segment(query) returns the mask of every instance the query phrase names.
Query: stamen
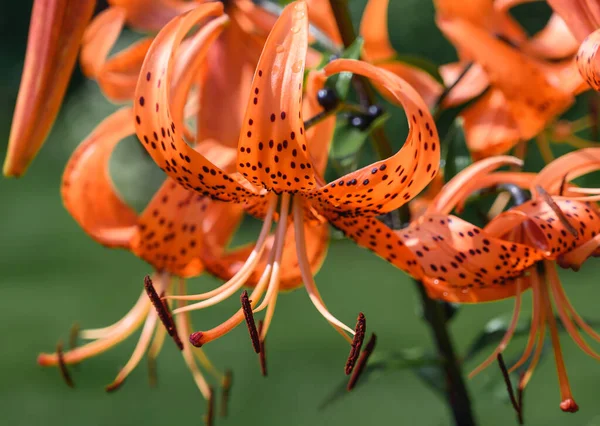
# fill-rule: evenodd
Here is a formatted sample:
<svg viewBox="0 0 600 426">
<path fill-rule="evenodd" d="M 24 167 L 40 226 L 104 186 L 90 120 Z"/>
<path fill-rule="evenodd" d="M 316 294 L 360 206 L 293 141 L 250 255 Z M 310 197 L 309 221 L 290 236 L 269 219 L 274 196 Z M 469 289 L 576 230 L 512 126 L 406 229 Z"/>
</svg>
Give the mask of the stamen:
<svg viewBox="0 0 600 426">
<path fill-rule="evenodd" d="M 233 374 L 231 370 L 227 370 L 224 377 L 223 381 L 223 385 L 221 397 L 221 406 L 220 415 L 223 417 L 227 416 L 228 410 L 228 405 L 230 396 L 230 392 L 232 384 L 232 376 Z"/>
<path fill-rule="evenodd" d="M 514 392 L 510 377 L 505 363 L 503 358 L 502 353 L 497 353 L 497 360 L 505 382 L 511 403 L 514 409 L 517 414 L 518 418 L 521 419 L 521 409 Z M 520 420 L 518 424 L 522 424 L 522 421 Z"/>
<path fill-rule="evenodd" d="M 260 354 L 260 342 L 258 332 L 255 323 L 253 315 L 251 303 L 248 297 L 248 293 L 244 290 L 241 295 L 241 302 L 242 308 L 252 343 L 255 352 Z"/>
<path fill-rule="evenodd" d="M 206 421 L 206 426 L 213 426 L 214 422 L 214 393 L 212 387 L 210 389 L 210 395 L 207 402 L 207 413 L 205 417 Z"/>
<path fill-rule="evenodd" d="M 260 340 L 260 345 L 259 360 L 261 369 L 261 373 L 263 377 L 266 377 L 267 375 L 266 355 L 265 350 L 265 343 L 266 337 L 262 337 Z M 261 336 L 263 329 L 264 323 L 261 319 L 261 321 L 259 321 L 258 332 Z"/>
<path fill-rule="evenodd" d="M 73 388 L 75 387 L 74 383 L 66 366 L 63 355 L 63 347 L 62 342 L 57 343 L 56 354 L 57 352 L 59 370 L 65 382 L 69 387 Z"/>
<path fill-rule="evenodd" d="M 151 278 L 147 275 L 144 279 L 144 285 L 147 293 L 157 313 L 159 318 L 165 327 L 168 333 L 173 339 L 180 350 L 183 350 L 183 344 L 178 335 L 176 326 L 169 309 L 168 305 L 158 295 L 153 285 Z"/>
<path fill-rule="evenodd" d="M 567 174 L 565 174 L 562 179 L 561 182 L 559 189 L 559 195 L 562 196 L 566 187 L 567 179 Z"/>
<path fill-rule="evenodd" d="M 345 374 L 348 375 L 351 373 L 360 354 L 360 352 L 364 339 L 366 331 L 366 320 L 364 315 L 361 311 L 358 316 L 357 321 L 355 328 L 355 333 L 353 341 L 352 341 L 350 353 L 345 366 Z"/>
<path fill-rule="evenodd" d="M 362 352 L 354 369 L 351 377 L 347 385 L 347 390 L 350 391 L 354 388 L 359 378 L 367 363 L 368 359 L 373 351 L 375 347 L 377 338 L 376 339 L 376 334 L 372 333 L 370 339 Z"/>
<path fill-rule="evenodd" d="M 343 331 L 346 331 L 353 336 L 355 331 L 340 321 L 328 311 L 324 303 L 316 286 L 307 256 L 304 229 L 304 216 L 302 200 L 298 197 L 294 199 L 293 212 L 294 220 L 293 218 L 296 241 L 296 249 L 298 258 L 298 262 L 304 284 L 309 297 L 316 308 L 327 321 L 350 343 L 352 343 L 352 339 Z"/>
<path fill-rule="evenodd" d="M 77 347 L 77 343 L 79 336 L 80 327 L 78 323 L 74 323 L 71 328 L 70 332 L 69 341 L 69 349 L 72 350 L 76 348 Z"/>
<path fill-rule="evenodd" d="M 571 234 L 577 239 L 578 234 L 577 230 L 571 225 L 558 205 L 554 201 L 550 195 L 539 185 L 536 185 L 536 189 L 539 194 L 544 201 L 555 213 L 560 221 Z"/>
</svg>

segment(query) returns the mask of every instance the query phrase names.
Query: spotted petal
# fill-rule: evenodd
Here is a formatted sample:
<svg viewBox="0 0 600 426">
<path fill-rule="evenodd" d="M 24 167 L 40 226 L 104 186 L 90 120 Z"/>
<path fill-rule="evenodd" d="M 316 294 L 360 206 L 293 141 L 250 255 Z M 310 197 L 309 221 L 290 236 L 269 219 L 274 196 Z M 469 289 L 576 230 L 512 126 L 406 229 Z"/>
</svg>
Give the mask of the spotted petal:
<svg viewBox="0 0 600 426">
<path fill-rule="evenodd" d="M 578 68 L 581 75 L 588 84 L 596 91 L 600 91 L 600 60 L 597 54 L 600 43 L 600 30 L 596 30 L 586 37 L 580 47 L 576 59 Z"/>
<path fill-rule="evenodd" d="M 73 154 L 68 163 L 63 176 L 61 191 L 64 205 L 71 215 L 90 236 L 100 243 L 107 246 L 129 248 L 131 239 L 134 235 L 137 218 L 135 211 L 122 201 L 114 186 L 109 173 L 109 160 L 114 149 L 120 140 L 134 133 L 132 108 L 123 108 L 105 119 L 82 143 Z"/>
<path fill-rule="evenodd" d="M 84 0 L 73 2 L 66 0 L 35 0 L 33 8 L 24 68 L 10 134 L 8 149 L 3 171 L 6 176 L 18 176 L 24 173 L 29 163 L 35 156 L 47 137 L 58 112 L 74 67 L 81 40 L 86 26 L 91 18 L 95 4 L 95 0 Z"/>
<path fill-rule="evenodd" d="M 190 147 L 183 139 L 174 123 L 170 109 L 169 83 L 172 79 L 174 62 L 173 58 L 177 48 L 190 30 L 199 23 L 210 17 L 219 17 L 202 27 L 193 37 L 203 40 L 201 44 L 204 48 L 198 52 L 198 56 L 205 56 L 211 42 L 218 36 L 226 19 L 223 15 L 223 5 L 218 3 L 203 4 L 193 11 L 177 17 L 165 26 L 155 39 L 144 62 L 136 90 L 134 112 L 136 116 L 136 131 L 139 138 L 156 163 L 170 176 L 186 187 L 206 196 L 221 200 L 241 202 L 255 195 L 254 191 L 245 187 Z"/>
<path fill-rule="evenodd" d="M 438 171 L 440 158 L 439 139 L 434 122 L 423 100 L 411 86 L 395 75 L 365 62 L 350 60 L 335 60 L 324 68 L 326 75 L 347 71 L 367 77 L 375 82 L 399 105 L 403 107 L 409 123 L 409 134 L 402 148 L 390 158 L 379 161 L 342 177 L 317 190 L 312 193 L 321 203 L 338 211 L 353 215 L 364 214 L 380 214 L 396 209 L 419 193 L 431 181 Z"/>
<path fill-rule="evenodd" d="M 570 181 L 584 175 L 600 169 L 600 148 L 585 148 L 568 153 L 562 156 L 550 163 L 540 171 L 532 182 L 530 187 L 533 195 L 537 194 L 537 187 L 538 185 L 545 189 L 549 194 L 558 195 L 564 180 Z"/>
</svg>

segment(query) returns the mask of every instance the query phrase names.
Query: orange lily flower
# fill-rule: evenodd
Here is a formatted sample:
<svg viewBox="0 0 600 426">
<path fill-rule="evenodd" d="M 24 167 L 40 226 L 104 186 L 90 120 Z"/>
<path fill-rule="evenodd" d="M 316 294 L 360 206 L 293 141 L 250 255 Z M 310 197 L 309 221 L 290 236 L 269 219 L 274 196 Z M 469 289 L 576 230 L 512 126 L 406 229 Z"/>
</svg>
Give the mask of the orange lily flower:
<svg viewBox="0 0 600 426">
<path fill-rule="evenodd" d="M 132 108 L 123 108 L 105 119 L 75 151 L 68 164 L 63 177 L 62 195 L 65 206 L 72 216 L 90 236 L 104 246 L 127 249 L 150 264 L 155 271 L 153 280 L 159 293 L 185 292 L 184 278 L 196 276 L 204 270 L 201 258 L 204 234 L 208 234 L 223 247 L 227 243 L 242 215 L 242 210 L 233 206 L 226 206 L 192 194 L 168 178 L 140 215 L 121 200 L 109 175 L 109 159 L 119 141 L 135 132 Z M 111 391 L 119 387 L 149 349 L 150 359 L 156 359 L 164 340 L 166 329 L 157 326 L 158 315 L 147 296 L 143 292 L 135 305 L 123 318 L 110 326 L 98 329 L 83 330 L 80 335 L 91 342 L 64 353 L 40 354 L 37 362 L 44 366 L 74 364 L 107 351 L 127 338 L 143 325 L 139 340 L 129 360 L 106 390 Z M 195 362 L 189 343 L 179 341 L 175 330 L 175 337 L 196 383 L 205 398 L 210 399 L 211 389 Z M 222 374 L 217 372 L 203 353 L 197 352 L 197 356 L 204 368 L 224 381 Z M 190 326 L 188 317 L 183 316 L 177 319 L 177 330 L 187 335 Z M 233 155 L 227 156 L 222 147 L 218 150 L 223 167 L 232 161 Z M 173 289 L 172 277 L 182 277 L 177 289 Z M 205 153 L 215 149 L 207 143 L 204 147 Z"/>
<path fill-rule="evenodd" d="M 553 64 L 541 62 L 510 46 L 469 21 L 456 18 L 448 19 L 442 16 L 438 20 L 438 26 L 457 48 L 462 57 L 473 62 L 483 69 L 491 87 L 481 98 L 462 112 L 467 143 L 475 159 L 506 152 L 520 141 L 525 141 L 539 134 L 550 123 L 572 105 L 575 95 L 582 89 L 581 78 L 575 70 L 572 62 Z M 488 85 L 481 80 L 472 87 L 482 91 Z M 463 95 L 462 99 L 468 98 L 471 94 Z"/>
<path fill-rule="evenodd" d="M 533 316 L 529 339 L 523 355 L 511 370 L 523 365 L 533 355 L 532 360 L 519 385 L 522 390 L 530 379 L 540 356 L 547 324 L 551 336 L 560 383 L 562 411 L 575 412 L 578 408 L 571 393 L 561 350 L 555 318 L 551 303 L 553 298 L 559 316 L 566 329 L 580 348 L 593 357 L 600 358 L 587 344 L 577 331 L 576 324 L 596 340 L 600 340 L 600 336 L 579 316 L 567 298 L 556 273 L 554 262 L 564 267 L 578 268 L 585 259 L 596 252 L 600 244 L 600 211 L 596 206 L 584 201 L 597 199 L 597 190 L 578 188 L 566 183 L 566 178 L 573 179 L 600 168 L 600 149 L 585 149 L 568 154 L 550 164 L 532 179 L 531 174 L 500 172 L 473 179 L 475 169 L 486 161 L 497 161 L 492 158 L 479 162 L 462 172 L 462 176 L 448 186 L 432 208 L 448 203 L 452 206 L 475 190 L 492 185 L 506 182 L 530 189 L 533 195 L 533 200 L 512 208 L 494 218 L 481 232 L 487 239 L 504 241 L 497 253 L 496 268 L 508 264 L 525 273 L 505 282 L 502 289 L 494 289 L 486 279 L 484 284 L 468 289 L 469 298 L 463 297 L 464 287 L 446 286 L 437 290 L 432 296 L 448 301 L 477 302 L 498 300 L 515 296 L 515 306 L 513 317 L 505 335 L 493 353 L 470 374 L 475 375 L 496 360 L 497 356 L 506 348 L 513 335 L 517 325 L 520 311 L 522 293 L 530 287 L 533 292 Z M 524 256 L 537 261 L 542 260 L 540 269 L 519 265 Z M 525 252 L 520 252 L 520 247 L 525 247 Z M 562 187 L 563 195 L 558 195 Z"/>
<path fill-rule="evenodd" d="M 193 333 L 190 338 L 194 345 L 200 346 L 225 334 L 253 313 L 267 309 L 260 339 L 266 337 L 281 286 L 282 260 L 284 247 L 293 247 L 307 293 L 318 311 L 350 342 L 355 331 L 329 313 L 319 294 L 307 257 L 307 247 L 317 245 L 308 229 L 326 229 L 327 221 L 342 230 L 349 236 L 399 266 L 408 269 L 394 234 L 374 216 L 396 209 L 419 193 L 437 173 L 439 161 L 439 140 L 433 121 L 425 103 L 409 85 L 390 72 L 360 61 L 336 60 L 327 65 L 319 76 L 324 77 L 341 72 L 352 72 L 372 79 L 404 108 L 410 122 L 410 133 L 402 149 L 394 155 L 329 183 L 324 182 L 314 159 L 320 157 L 316 150 L 325 151 L 319 141 L 329 142 L 331 131 L 324 136 L 317 128 L 305 129 L 303 119 L 303 75 L 308 47 L 308 23 L 306 2 L 298 1 L 287 6 L 272 29 L 257 66 L 239 140 L 236 164 L 239 173 L 228 173 L 188 146 L 180 135 L 180 129 L 171 119 L 169 91 L 158 80 L 169 81 L 173 73 L 173 55 L 190 28 L 210 16 L 220 16 L 223 8 L 218 4 L 205 5 L 170 22 L 157 36 L 142 67 L 142 77 L 138 84 L 134 109 L 138 138 L 155 142 L 143 144 L 157 164 L 170 176 L 189 189 L 218 200 L 241 205 L 249 212 L 265 221 L 254 250 L 229 281 L 222 286 L 235 290 L 248 283 L 247 277 L 256 271 L 259 281 L 250 295 L 251 303 L 220 325 L 210 330 Z M 264 267 L 257 260 L 275 217 L 278 221 L 272 250 Z M 294 234 L 290 236 L 288 223 L 293 226 Z"/>
<path fill-rule="evenodd" d="M 388 10 L 389 0 L 369 0 L 363 13 L 360 25 L 360 35 L 364 41 L 362 59 L 379 67 L 395 74 L 410 84 L 425 101 L 429 108 L 433 106 L 442 92 L 442 86 L 427 72 L 397 59 L 398 55 L 391 45 L 388 34 Z M 330 38 L 335 43 L 341 46 L 342 40 L 329 2 L 318 0 L 308 0 L 310 20 Z M 394 99 L 387 96 L 387 91 L 375 85 L 379 92 L 389 101 L 395 103 Z"/>
</svg>

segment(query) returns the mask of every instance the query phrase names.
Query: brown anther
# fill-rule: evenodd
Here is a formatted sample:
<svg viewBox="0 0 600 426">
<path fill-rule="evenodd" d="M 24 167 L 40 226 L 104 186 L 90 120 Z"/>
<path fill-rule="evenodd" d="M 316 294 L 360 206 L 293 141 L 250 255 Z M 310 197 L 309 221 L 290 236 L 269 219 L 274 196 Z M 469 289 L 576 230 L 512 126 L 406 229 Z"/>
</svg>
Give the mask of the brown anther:
<svg viewBox="0 0 600 426">
<path fill-rule="evenodd" d="M 243 312 L 245 317 L 245 319 L 253 345 L 253 348 L 256 353 L 260 353 L 260 349 L 261 345 L 258 332 L 256 326 L 254 319 L 252 310 L 251 301 L 249 300 L 247 291 L 244 290 L 242 293 L 240 298 Z"/>
<path fill-rule="evenodd" d="M 576 238 L 578 234 L 577 230 L 571 225 L 558 205 L 554 201 L 550 195 L 539 185 L 536 185 L 536 189 L 540 195 L 542 199 L 546 202 L 555 213 L 560 221 L 571 234 Z"/>
<path fill-rule="evenodd" d="M 74 323 L 71 328 L 69 338 L 69 349 L 72 350 L 76 348 L 79 336 L 80 327 L 78 323 Z"/>
<path fill-rule="evenodd" d="M 267 376 L 266 354 L 265 347 L 265 342 L 266 338 L 259 338 L 260 349 L 259 356 L 259 360 L 261 369 L 261 373 L 263 377 Z M 259 321 L 258 330 L 259 337 L 262 333 L 263 325 L 263 321 L 261 320 Z"/>
<path fill-rule="evenodd" d="M 63 355 L 63 346 L 62 342 L 57 343 L 56 351 L 58 360 L 58 364 L 59 370 L 65 382 L 69 387 L 74 388 L 75 386 L 73 381 L 67 368 Z"/>
<path fill-rule="evenodd" d="M 371 336 L 364 349 L 361 353 L 347 385 L 347 390 L 350 391 L 355 387 L 358 380 L 367 363 L 368 359 L 373 351 L 375 347 L 377 338 L 373 332 Z"/>
<path fill-rule="evenodd" d="M 565 174 L 562 179 L 561 182 L 561 184 L 559 190 L 559 195 L 562 196 L 566 188 L 567 178 L 567 174 Z"/>
<path fill-rule="evenodd" d="M 157 293 L 149 276 L 144 277 L 144 284 L 146 292 L 150 299 L 161 321 L 165 327 L 168 333 L 173 339 L 180 350 L 183 350 L 183 344 L 177 332 L 176 326 L 171 314 L 167 303 L 161 299 L 161 298 Z"/>
<path fill-rule="evenodd" d="M 222 386 L 221 401 L 220 415 L 223 417 L 227 416 L 228 410 L 228 405 L 230 396 L 230 392 L 233 378 L 232 377 L 233 374 L 231 370 L 226 370 L 225 373 Z"/>
<path fill-rule="evenodd" d="M 355 329 L 355 334 L 351 346 L 350 353 L 347 360 L 345 367 L 345 374 L 350 375 L 360 354 L 360 352 L 364 339 L 366 331 L 366 319 L 362 311 L 358 316 Z"/>
<path fill-rule="evenodd" d="M 518 418 L 519 424 L 523 425 L 524 423 L 523 412 L 524 414 L 523 407 L 523 398 L 525 386 L 525 373 L 521 373 L 519 381 L 517 388 L 517 401 L 519 408 Z"/>
<path fill-rule="evenodd" d="M 206 426 L 213 426 L 214 422 L 214 392 L 211 386 L 210 391 L 210 396 L 207 402 L 207 412 L 205 416 L 205 422 Z"/>
<path fill-rule="evenodd" d="M 561 410 L 565 412 L 575 413 L 579 410 L 578 406 L 572 398 L 568 398 L 561 402 L 560 405 Z"/>
<path fill-rule="evenodd" d="M 497 357 L 498 363 L 504 379 L 507 389 L 511 403 L 519 419 L 519 423 L 522 424 L 522 418 L 521 409 L 514 392 L 509 373 L 501 353 L 498 353 Z"/>
</svg>

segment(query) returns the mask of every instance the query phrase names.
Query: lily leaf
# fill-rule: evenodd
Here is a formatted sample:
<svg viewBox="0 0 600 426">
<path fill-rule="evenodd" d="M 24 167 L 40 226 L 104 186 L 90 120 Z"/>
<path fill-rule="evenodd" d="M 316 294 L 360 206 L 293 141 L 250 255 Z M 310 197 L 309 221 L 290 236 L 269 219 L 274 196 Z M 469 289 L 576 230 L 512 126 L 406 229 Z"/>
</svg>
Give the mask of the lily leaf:
<svg viewBox="0 0 600 426">
<path fill-rule="evenodd" d="M 447 182 L 468 166 L 473 163 L 472 158 L 466 144 L 466 139 L 463 126 L 464 121 L 461 117 L 457 117 L 450 127 L 447 134 L 442 143 L 442 146 L 445 151 L 443 168 L 444 166 L 444 179 Z"/>
</svg>

